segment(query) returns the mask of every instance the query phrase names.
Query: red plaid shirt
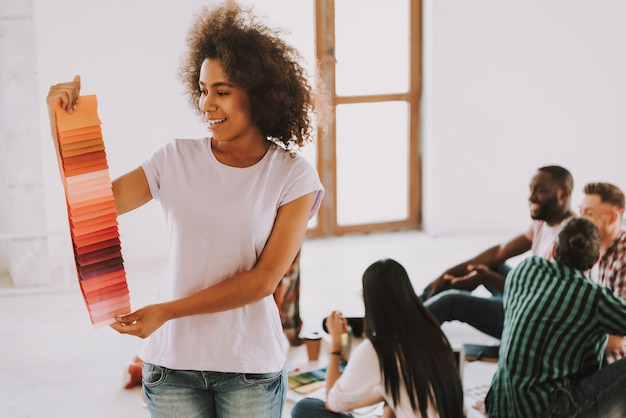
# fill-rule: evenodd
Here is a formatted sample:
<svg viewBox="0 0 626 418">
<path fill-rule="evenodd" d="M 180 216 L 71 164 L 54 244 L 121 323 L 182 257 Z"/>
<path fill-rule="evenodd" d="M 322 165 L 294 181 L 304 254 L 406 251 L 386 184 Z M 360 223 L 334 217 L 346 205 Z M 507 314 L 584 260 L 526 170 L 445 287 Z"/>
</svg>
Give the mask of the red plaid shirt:
<svg viewBox="0 0 626 418">
<path fill-rule="evenodd" d="M 626 230 L 622 230 L 617 237 L 602 256 L 599 262 L 598 279 L 598 283 L 613 290 L 614 294 L 626 299 Z"/>
</svg>

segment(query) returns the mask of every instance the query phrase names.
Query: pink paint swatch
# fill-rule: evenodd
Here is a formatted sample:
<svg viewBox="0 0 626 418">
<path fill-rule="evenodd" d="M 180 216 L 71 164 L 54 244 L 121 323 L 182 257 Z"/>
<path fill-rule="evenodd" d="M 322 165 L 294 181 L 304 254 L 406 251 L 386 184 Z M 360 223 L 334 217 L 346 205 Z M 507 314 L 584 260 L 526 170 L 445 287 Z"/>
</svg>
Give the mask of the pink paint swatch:
<svg viewBox="0 0 626 418">
<path fill-rule="evenodd" d="M 97 100 L 95 95 L 79 96 L 76 110 L 70 114 L 60 107 L 59 102 L 55 103 L 54 110 L 62 174 L 78 279 L 91 322 L 96 328 L 113 323 L 116 315 L 131 313 L 130 298 L 123 263 L 115 205 L 99 118 L 97 112 Z"/>
</svg>

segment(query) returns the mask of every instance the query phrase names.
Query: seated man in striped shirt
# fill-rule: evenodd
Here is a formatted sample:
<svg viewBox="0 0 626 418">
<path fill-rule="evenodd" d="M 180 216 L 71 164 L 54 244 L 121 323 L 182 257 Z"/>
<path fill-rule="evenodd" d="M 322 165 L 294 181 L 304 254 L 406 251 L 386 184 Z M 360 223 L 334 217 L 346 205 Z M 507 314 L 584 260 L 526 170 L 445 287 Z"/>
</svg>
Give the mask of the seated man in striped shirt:
<svg viewBox="0 0 626 418">
<path fill-rule="evenodd" d="M 557 237 L 553 252 L 554 261 L 534 256 L 522 261 L 506 280 L 504 304 L 505 316 L 498 366 L 485 402 L 488 416 L 492 418 L 583 416 L 590 417 L 626 417 L 626 358 L 601 369 L 607 334 L 626 335 L 626 301 L 614 294 L 611 290 L 591 280 L 586 274 L 599 259 L 600 241 L 597 227 L 589 219 L 575 218 L 565 223 Z"/>
</svg>

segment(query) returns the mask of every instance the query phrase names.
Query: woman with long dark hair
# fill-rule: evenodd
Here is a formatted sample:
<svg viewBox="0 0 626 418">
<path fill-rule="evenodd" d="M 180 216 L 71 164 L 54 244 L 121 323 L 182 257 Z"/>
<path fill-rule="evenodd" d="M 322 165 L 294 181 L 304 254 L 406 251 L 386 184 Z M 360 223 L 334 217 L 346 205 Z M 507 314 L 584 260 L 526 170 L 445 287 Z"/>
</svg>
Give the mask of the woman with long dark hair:
<svg viewBox="0 0 626 418">
<path fill-rule="evenodd" d="M 292 410 L 292 418 L 352 417 L 348 412 L 358 408 L 384 401 L 387 414 L 399 418 L 420 416 L 424 418 L 429 417 L 456 418 L 464 416 L 462 384 L 452 349 L 439 324 L 425 307 L 415 292 L 406 271 L 402 265 L 392 259 L 383 259 L 372 264 L 365 270 L 362 280 L 365 311 L 365 339 L 353 351 L 344 372 L 340 376 L 341 335 L 347 327 L 347 320 L 335 311 L 326 320 L 327 328 L 332 337 L 331 350 L 326 382 L 326 402 L 319 399 L 306 398 L 298 402 Z"/>
</svg>

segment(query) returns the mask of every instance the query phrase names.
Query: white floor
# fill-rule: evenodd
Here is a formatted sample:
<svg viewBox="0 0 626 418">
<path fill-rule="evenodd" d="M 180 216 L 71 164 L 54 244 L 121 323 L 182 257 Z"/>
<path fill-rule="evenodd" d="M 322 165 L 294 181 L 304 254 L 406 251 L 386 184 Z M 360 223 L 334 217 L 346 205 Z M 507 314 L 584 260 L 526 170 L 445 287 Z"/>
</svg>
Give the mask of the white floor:
<svg viewBox="0 0 626 418">
<path fill-rule="evenodd" d="M 119 335 L 108 328 L 94 330 L 91 325 L 77 285 L 71 288 L 52 291 L 0 290 L 0 417 L 14 418 L 63 417 L 67 418 L 148 417 L 147 410 L 141 406 L 139 389 L 124 390 L 121 383 L 124 364 L 132 359 L 142 343 L 140 339 Z M 301 272 L 301 309 L 305 331 L 319 330 L 324 316 L 334 309 L 341 310 L 346 316 L 361 315 L 360 280 L 363 270 L 371 263 L 381 258 L 394 258 L 406 267 L 418 291 L 444 269 L 508 237 L 503 235 L 433 237 L 419 232 L 400 232 L 385 234 L 358 235 L 327 239 L 306 240 L 302 249 Z M 164 271 L 165 261 L 140 264 L 126 259 L 126 268 L 133 306 L 138 307 L 153 302 L 158 292 L 158 284 Z M 443 327 L 454 346 L 465 342 L 494 343 L 493 339 L 460 323 L 450 323 Z M 465 370 L 466 385 L 472 386 L 489 379 L 494 367 L 471 364 Z M 302 346 L 291 350 L 287 364 L 291 367 L 306 361 L 306 349 Z"/>
</svg>

